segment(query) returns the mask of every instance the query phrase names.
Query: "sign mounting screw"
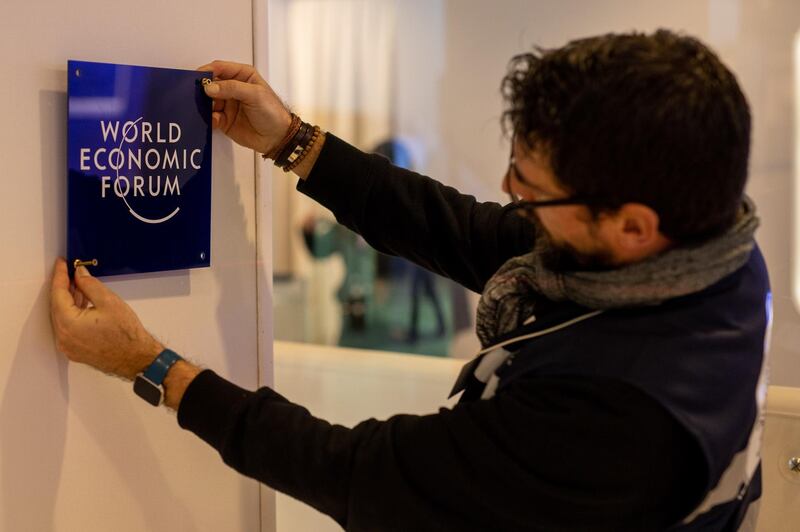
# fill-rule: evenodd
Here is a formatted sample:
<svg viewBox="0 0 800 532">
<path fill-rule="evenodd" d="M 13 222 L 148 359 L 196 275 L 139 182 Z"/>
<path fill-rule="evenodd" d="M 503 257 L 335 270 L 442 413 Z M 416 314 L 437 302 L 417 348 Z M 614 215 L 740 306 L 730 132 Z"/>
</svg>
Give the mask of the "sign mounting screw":
<svg viewBox="0 0 800 532">
<path fill-rule="evenodd" d="M 80 266 L 97 266 L 99 261 L 95 258 L 87 261 L 83 261 L 79 259 L 75 259 L 73 263 L 73 266 L 75 269 Z"/>
</svg>

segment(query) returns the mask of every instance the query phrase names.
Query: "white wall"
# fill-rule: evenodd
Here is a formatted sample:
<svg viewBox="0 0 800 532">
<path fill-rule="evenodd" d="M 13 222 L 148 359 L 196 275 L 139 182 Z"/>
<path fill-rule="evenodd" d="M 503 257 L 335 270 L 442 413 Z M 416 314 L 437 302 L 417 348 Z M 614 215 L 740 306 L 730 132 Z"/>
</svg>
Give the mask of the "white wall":
<svg viewBox="0 0 800 532">
<path fill-rule="evenodd" d="M 216 58 L 253 62 L 253 2 L 236 0 L 221 4 L 204 0 L 109 2 L 101 0 L 50 1 L 4 0 L 0 36 L 0 63 L 6 79 L 0 86 L 4 107 L 0 141 L 0 294 L 0 531 L 184 531 L 259 530 L 274 529 L 269 493 L 259 505 L 259 486 L 224 466 L 216 453 L 191 434 L 180 430 L 173 414 L 149 406 L 133 395 L 130 385 L 67 361 L 55 352 L 50 329 L 47 284 L 55 256 L 65 254 L 66 188 L 66 62 L 67 58 L 190 69 Z M 256 263 L 256 242 L 269 245 L 269 231 L 257 235 L 256 209 L 270 207 L 269 195 L 255 202 L 256 165 L 253 154 L 214 134 L 212 202 L 212 268 L 109 279 L 107 283 L 131 304 L 147 327 L 173 349 L 211 367 L 241 385 L 252 388 L 257 385 L 259 339 L 265 355 L 260 371 L 266 380 L 271 374 L 270 251 L 262 249 Z M 259 301 L 262 307 L 261 324 L 256 321 Z M 258 221 L 269 229 L 269 216 Z"/>
</svg>

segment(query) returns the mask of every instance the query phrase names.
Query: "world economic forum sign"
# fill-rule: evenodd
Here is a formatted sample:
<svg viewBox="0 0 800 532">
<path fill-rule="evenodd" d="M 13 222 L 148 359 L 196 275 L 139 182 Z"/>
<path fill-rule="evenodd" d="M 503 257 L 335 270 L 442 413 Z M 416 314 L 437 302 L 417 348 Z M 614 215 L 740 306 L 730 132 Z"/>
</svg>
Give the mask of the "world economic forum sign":
<svg viewBox="0 0 800 532">
<path fill-rule="evenodd" d="M 75 61 L 68 61 L 68 263 L 72 266 L 76 260 L 96 263 L 90 268 L 94 275 L 109 275 L 204 267 L 210 266 L 211 217 L 211 102 L 202 89 L 202 80 L 210 78 L 210 74 L 191 71 Z"/>
</svg>

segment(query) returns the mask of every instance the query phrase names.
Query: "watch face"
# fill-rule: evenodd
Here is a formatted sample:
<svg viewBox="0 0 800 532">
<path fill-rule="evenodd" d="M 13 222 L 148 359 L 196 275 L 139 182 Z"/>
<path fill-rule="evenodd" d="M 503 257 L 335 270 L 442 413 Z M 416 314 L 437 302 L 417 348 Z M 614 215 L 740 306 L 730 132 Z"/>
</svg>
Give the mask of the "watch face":
<svg viewBox="0 0 800 532">
<path fill-rule="evenodd" d="M 134 392 L 139 396 L 149 403 L 155 406 L 159 406 L 162 396 L 162 389 L 141 375 L 138 375 L 134 382 Z"/>
</svg>

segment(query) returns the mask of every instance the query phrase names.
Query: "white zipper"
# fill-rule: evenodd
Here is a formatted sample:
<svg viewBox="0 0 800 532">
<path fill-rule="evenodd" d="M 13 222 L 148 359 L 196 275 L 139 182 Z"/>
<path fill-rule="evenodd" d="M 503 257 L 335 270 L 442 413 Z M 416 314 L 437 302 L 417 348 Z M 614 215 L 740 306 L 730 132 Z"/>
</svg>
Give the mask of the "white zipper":
<svg viewBox="0 0 800 532">
<path fill-rule="evenodd" d="M 541 336 L 563 329 L 580 322 L 598 315 L 604 312 L 603 310 L 596 310 L 551 327 L 549 328 L 512 338 L 486 348 L 477 353 L 476 357 L 480 356 L 493 350 L 516 342 L 530 339 Z"/>
</svg>

